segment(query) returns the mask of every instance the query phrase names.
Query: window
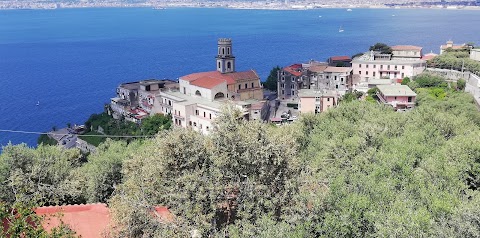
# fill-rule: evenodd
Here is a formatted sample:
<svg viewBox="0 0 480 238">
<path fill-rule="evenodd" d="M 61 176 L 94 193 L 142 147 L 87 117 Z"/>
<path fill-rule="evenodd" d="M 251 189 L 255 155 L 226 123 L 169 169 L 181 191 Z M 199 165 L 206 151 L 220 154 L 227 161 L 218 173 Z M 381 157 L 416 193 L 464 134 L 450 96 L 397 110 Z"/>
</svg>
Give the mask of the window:
<svg viewBox="0 0 480 238">
<path fill-rule="evenodd" d="M 295 91 L 292 91 L 292 96 L 295 95 Z"/>
<path fill-rule="evenodd" d="M 397 97 L 395 95 L 394 99 L 397 100 Z"/>
<path fill-rule="evenodd" d="M 203 115 L 203 117 L 206 117 L 206 112 L 204 112 Z"/>
<path fill-rule="evenodd" d="M 292 84 L 291 86 L 291 90 L 292 89 L 296 88 L 294 86 L 296 85 Z"/>
<path fill-rule="evenodd" d="M 359 71 L 360 76 L 361 75 L 361 71 Z"/>
<path fill-rule="evenodd" d="M 339 88 L 337 84 L 336 87 L 337 90 Z"/>
<path fill-rule="evenodd" d="M 383 65 L 380 65 L 380 69 L 383 69 Z"/>
<path fill-rule="evenodd" d="M 239 91 L 241 89 L 241 85 L 239 83 L 238 87 Z"/>
<path fill-rule="evenodd" d="M 320 97 L 315 97 L 316 102 L 319 102 L 320 101 Z"/>
<path fill-rule="evenodd" d="M 368 63 L 366 66 L 367 70 L 369 67 Z"/>
<path fill-rule="evenodd" d="M 337 76 L 334 76 L 334 80 L 336 81 L 337 80 Z"/>
<path fill-rule="evenodd" d="M 221 64 L 222 63 L 218 62 L 218 69 L 221 69 Z"/>
<path fill-rule="evenodd" d="M 230 55 L 230 47 L 228 47 L 227 50 L 227 54 Z"/>
<path fill-rule="evenodd" d="M 183 87 L 183 93 L 186 94 L 186 89 L 187 88 Z"/>
<path fill-rule="evenodd" d="M 247 85 L 249 84 L 245 83 L 245 89 L 249 88 L 248 87 Z"/>
<path fill-rule="evenodd" d="M 253 89 L 254 87 L 254 83 L 252 81 L 251 86 Z"/>
<path fill-rule="evenodd" d="M 197 124 L 195 121 L 193 124 L 196 128 Z"/>
<path fill-rule="evenodd" d="M 230 69 L 231 69 L 231 62 L 228 62 L 227 64 L 227 68 Z"/>
<path fill-rule="evenodd" d="M 327 74 L 326 79 L 329 79 L 329 76 Z"/>
<path fill-rule="evenodd" d="M 344 78 L 341 78 L 341 82 L 343 82 Z"/>
<path fill-rule="evenodd" d="M 199 111 L 197 110 L 195 110 L 195 115 L 199 115 Z"/>
<path fill-rule="evenodd" d="M 212 116 L 210 112 L 209 117 L 209 119 L 212 119 Z"/>
<path fill-rule="evenodd" d="M 397 65 L 396 66 L 395 64 L 394 69 L 397 70 Z"/>
<path fill-rule="evenodd" d="M 283 96 L 285 94 L 283 89 L 282 92 Z"/>
<path fill-rule="evenodd" d="M 330 98 L 327 98 L 328 103 L 330 100 Z"/>
<path fill-rule="evenodd" d="M 404 78 L 404 73 L 401 73 L 401 78 Z"/>
<path fill-rule="evenodd" d="M 359 68 L 363 67 L 361 66 L 363 65 L 359 64 Z"/>
<path fill-rule="evenodd" d="M 368 71 L 366 71 L 366 75 L 368 75 Z"/>
<path fill-rule="evenodd" d="M 225 48 L 222 48 L 222 53 L 224 56 L 225 52 Z"/>
<path fill-rule="evenodd" d="M 408 97 L 408 102 L 412 102 L 412 97 Z"/>
<path fill-rule="evenodd" d="M 284 84 L 282 82 L 281 87 L 282 88 L 284 88 Z"/>
<path fill-rule="evenodd" d="M 387 70 L 390 70 L 390 65 L 388 65 L 387 68 Z"/>
<path fill-rule="evenodd" d="M 192 122 L 190 121 L 189 120 L 189 125 L 192 126 Z"/>
<path fill-rule="evenodd" d="M 209 130 L 209 126 L 207 126 L 206 128 L 207 132 Z"/>
<path fill-rule="evenodd" d="M 377 72 L 373 72 L 373 76 L 375 77 L 376 73 Z"/>
<path fill-rule="evenodd" d="M 402 69 L 405 69 L 405 66 L 402 66 Z"/>
<path fill-rule="evenodd" d="M 373 68 L 376 68 L 376 65 L 373 65 Z"/>
<path fill-rule="evenodd" d="M 295 77 L 292 77 L 291 80 L 293 82 L 295 82 Z"/>
</svg>

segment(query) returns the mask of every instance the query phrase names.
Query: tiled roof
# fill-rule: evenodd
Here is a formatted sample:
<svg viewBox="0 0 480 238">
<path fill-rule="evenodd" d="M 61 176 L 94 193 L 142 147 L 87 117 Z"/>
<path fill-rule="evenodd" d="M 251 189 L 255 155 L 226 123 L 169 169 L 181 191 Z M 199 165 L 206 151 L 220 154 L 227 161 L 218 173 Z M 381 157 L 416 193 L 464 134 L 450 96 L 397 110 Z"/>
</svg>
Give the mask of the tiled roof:
<svg viewBox="0 0 480 238">
<path fill-rule="evenodd" d="M 450 48 L 455 49 L 461 49 L 465 48 L 465 45 L 454 45 L 450 47 L 446 45 L 441 45 L 441 49 L 446 49 Z"/>
<path fill-rule="evenodd" d="M 351 61 L 351 58 L 348 56 L 333 56 L 329 58 L 331 59 L 329 60 L 334 61 Z"/>
<path fill-rule="evenodd" d="M 111 229 L 112 219 L 110 211 L 106 204 L 102 203 L 97 203 L 95 204 L 69 205 L 61 206 L 39 207 L 35 209 L 35 213 L 45 218 L 42 222 L 42 226 L 48 231 L 55 227 L 58 227 L 62 222 L 69 226 L 72 230 L 76 232 L 76 235 L 87 238 L 102 238 L 106 234 L 108 234 L 108 230 Z M 155 213 L 154 213 L 160 221 L 172 221 L 174 217 L 168 210 L 166 207 L 156 206 L 158 207 L 154 207 Z"/>
<path fill-rule="evenodd" d="M 324 70 L 325 72 L 338 73 L 347 73 L 353 70 L 352 69 L 351 67 L 334 67 L 330 66 L 328 67 Z"/>
<path fill-rule="evenodd" d="M 416 93 L 411 90 L 407 85 L 378 85 L 377 87 L 380 92 L 385 96 L 416 96 Z"/>
<path fill-rule="evenodd" d="M 301 64 L 294 64 L 283 68 L 283 70 L 293 75 L 298 77 L 299 76 L 303 75 L 302 74 L 301 70 L 302 66 Z"/>
<path fill-rule="evenodd" d="M 257 74 L 254 70 L 250 70 L 248 71 L 227 73 L 223 74 L 217 71 L 213 71 L 196 73 L 191 74 L 180 77 L 180 79 L 191 82 L 207 77 L 212 78 L 220 79 L 224 81 L 229 85 L 234 84 L 238 81 L 248 80 L 252 80 L 253 79 L 258 80 L 259 78 Z"/>
<path fill-rule="evenodd" d="M 317 73 L 325 71 L 325 69 L 329 66 L 323 65 L 315 65 L 317 66 L 313 66 L 308 69 L 313 72 L 317 72 Z"/>
<path fill-rule="evenodd" d="M 206 76 L 204 77 L 202 77 L 190 82 L 190 84 L 200 87 L 210 89 L 214 88 L 216 86 L 221 84 L 225 82 L 225 80 L 214 77 L 210 77 Z"/>
<path fill-rule="evenodd" d="M 425 54 L 424 57 L 423 55 L 421 59 L 424 60 L 429 60 L 437 56 L 437 54 L 431 53 L 427 53 L 429 54 Z"/>
<path fill-rule="evenodd" d="M 394 46 L 391 46 L 392 50 L 402 51 L 403 50 L 411 50 L 418 51 L 422 50 L 422 47 L 410 45 L 398 45 Z"/>
<path fill-rule="evenodd" d="M 111 219 L 111 215 L 109 210 L 105 204 L 99 203 L 97 204 L 76 205 L 41 207 L 35 209 L 35 214 L 43 216 L 46 218 L 42 221 L 42 226 L 48 231 L 55 227 L 58 227 L 62 221 L 66 224 L 79 235 L 82 237 L 97 238 L 103 237 L 102 234 L 109 226 Z M 57 216 L 61 213 L 61 217 Z"/>
</svg>

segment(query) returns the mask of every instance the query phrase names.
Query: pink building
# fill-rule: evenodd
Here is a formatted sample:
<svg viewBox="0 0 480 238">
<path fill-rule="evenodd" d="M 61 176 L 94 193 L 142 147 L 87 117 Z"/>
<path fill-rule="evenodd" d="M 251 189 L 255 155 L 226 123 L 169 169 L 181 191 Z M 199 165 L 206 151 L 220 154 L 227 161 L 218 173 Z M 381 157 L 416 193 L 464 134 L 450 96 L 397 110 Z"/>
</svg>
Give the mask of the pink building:
<svg viewBox="0 0 480 238">
<path fill-rule="evenodd" d="M 339 96 L 336 92 L 332 91 L 328 91 L 308 89 L 299 90 L 299 106 L 298 108 L 300 113 L 320 113 L 334 107 L 338 104 L 338 100 Z"/>
<path fill-rule="evenodd" d="M 408 86 L 404 85 L 377 85 L 378 90 L 377 95 L 381 102 L 391 105 L 396 109 L 409 109 L 415 107 L 416 93 L 411 90 Z"/>
</svg>

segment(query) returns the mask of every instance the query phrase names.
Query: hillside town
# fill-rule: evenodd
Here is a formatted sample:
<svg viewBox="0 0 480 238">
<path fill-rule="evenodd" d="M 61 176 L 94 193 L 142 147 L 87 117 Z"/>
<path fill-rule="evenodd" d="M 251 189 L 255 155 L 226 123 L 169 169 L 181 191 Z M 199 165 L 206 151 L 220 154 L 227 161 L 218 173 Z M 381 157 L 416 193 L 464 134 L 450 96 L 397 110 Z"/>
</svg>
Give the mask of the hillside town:
<svg viewBox="0 0 480 238">
<path fill-rule="evenodd" d="M 480 86 L 478 72 L 460 72 L 454 70 L 427 68 L 427 62 L 439 55 L 432 53 L 423 54 L 422 47 L 410 45 L 381 46 L 353 57 L 347 56 L 331 56 L 325 61 L 317 61 L 301 62 L 286 66 L 276 72 L 276 90 L 265 89 L 255 70 L 237 72 L 232 39 L 220 38 L 218 42 L 216 58 L 212 65 L 215 70 L 204 72 L 195 72 L 182 76 L 178 80 L 152 79 L 122 83 L 117 88 L 115 97 L 112 97 L 107 107 L 108 114 L 115 119 L 141 124 L 142 120 L 153 115 L 171 115 L 173 126 L 193 129 L 207 135 L 213 127 L 213 123 L 227 104 L 232 104 L 242 112 L 243 119 L 283 125 L 294 122 L 303 113 L 321 113 L 337 106 L 349 94 L 360 95 L 360 100 L 365 100 L 367 96 L 376 98 L 378 103 L 388 105 L 395 111 L 407 111 L 415 107 L 416 93 L 401 81 L 412 79 L 426 71 L 451 77 L 468 80 L 472 86 L 471 93 L 476 94 Z M 48 135 L 65 148 L 78 148 L 85 152 L 95 152 L 95 146 L 76 136 L 82 133 L 83 127 L 76 126 L 52 131 Z M 440 54 L 453 50 L 472 48 L 466 44 L 455 44 L 450 40 L 439 47 Z M 480 62 L 480 48 L 470 50 L 470 59 Z M 103 128 L 91 128 L 103 135 Z M 386 52 L 382 47 L 389 47 Z"/>
</svg>

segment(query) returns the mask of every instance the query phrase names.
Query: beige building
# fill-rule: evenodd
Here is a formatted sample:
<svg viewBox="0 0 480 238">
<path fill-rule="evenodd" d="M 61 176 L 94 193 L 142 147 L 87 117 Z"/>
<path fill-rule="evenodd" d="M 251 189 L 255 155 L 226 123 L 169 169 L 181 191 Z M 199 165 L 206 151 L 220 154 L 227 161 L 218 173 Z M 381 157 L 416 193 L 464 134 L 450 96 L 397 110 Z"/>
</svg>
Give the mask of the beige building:
<svg viewBox="0 0 480 238">
<path fill-rule="evenodd" d="M 422 47 L 415 46 L 411 45 L 398 45 L 390 47 L 392 48 L 392 59 L 408 59 L 406 60 L 415 59 L 421 59 L 423 55 L 422 52 Z"/>
<path fill-rule="evenodd" d="M 325 111 L 338 105 L 338 100 L 340 95 L 337 92 L 328 90 L 303 89 L 299 91 L 299 100 L 298 109 L 300 113 L 320 113 Z"/>
<path fill-rule="evenodd" d="M 465 49 L 466 47 L 466 45 L 464 44 L 458 45 L 454 45 L 453 41 L 449 40 L 450 41 L 447 41 L 445 45 L 441 45 L 440 48 L 440 54 L 441 54 L 447 50 L 447 49 L 458 50 Z"/>
<path fill-rule="evenodd" d="M 470 58 L 477 61 L 480 61 L 480 49 L 472 49 L 470 52 Z"/>
</svg>

